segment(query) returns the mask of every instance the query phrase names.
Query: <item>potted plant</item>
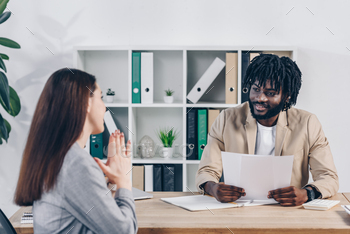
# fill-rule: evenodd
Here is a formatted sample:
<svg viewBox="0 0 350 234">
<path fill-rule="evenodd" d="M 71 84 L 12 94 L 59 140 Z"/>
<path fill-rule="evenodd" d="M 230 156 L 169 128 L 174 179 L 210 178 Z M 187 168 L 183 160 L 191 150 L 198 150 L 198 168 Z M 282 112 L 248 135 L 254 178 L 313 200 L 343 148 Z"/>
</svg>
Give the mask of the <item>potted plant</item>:
<svg viewBox="0 0 350 234">
<path fill-rule="evenodd" d="M 7 73 L 7 69 L 4 60 L 9 60 L 9 56 L 0 52 L 0 101 L 1 105 L 5 110 L 8 114 L 14 117 L 18 115 L 21 109 L 21 103 L 16 91 L 12 88 L 9 84 L 6 73 Z M 11 133 L 11 126 L 9 122 L 4 118 L 0 112 L 0 146 L 3 142 L 3 138 L 7 142 L 8 142 L 10 131 Z M 8 20 L 11 16 L 11 12 L 9 11 L 4 12 L 7 6 L 8 0 L 0 0 L 0 24 L 1 24 Z M 6 47 L 15 49 L 19 49 L 20 45 L 16 42 L 8 38 L 0 37 L 0 45 Z"/>
<path fill-rule="evenodd" d="M 177 138 L 178 137 L 178 133 L 174 130 L 173 131 L 173 126 L 169 131 L 167 128 L 158 130 L 158 134 L 157 132 L 158 138 L 159 138 L 163 145 L 163 147 L 160 151 L 160 156 L 164 158 L 168 158 L 172 157 L 173 153 L 173 149 L 172 146 L 174 142 Z"/>
<path fill-rule="evenodd" d="M 106 100 L 108 103 L 114 102 L 113 101 L 113 97 L 114 99 L 115 92 L 110 89 L 109 88 L 106 94 L 107 95 Z"/>
<path fill-rule="evenodd" d="M 172 96 L 174 92 L 173 90 L 167 89 L 169 90 L 165 90 L 166 95 L 164 97 L 164 102 L 167 103 L 173 103 L 174 99 L 174 97 Z"/>
</svg>

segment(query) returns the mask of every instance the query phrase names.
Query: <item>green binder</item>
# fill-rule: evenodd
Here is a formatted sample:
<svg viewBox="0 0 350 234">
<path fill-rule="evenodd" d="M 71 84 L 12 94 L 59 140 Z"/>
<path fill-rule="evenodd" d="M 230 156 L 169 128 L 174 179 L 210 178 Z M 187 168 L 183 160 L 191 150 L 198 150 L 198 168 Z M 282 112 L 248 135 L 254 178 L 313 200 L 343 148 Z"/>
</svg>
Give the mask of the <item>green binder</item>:
<svg viewBox="0 0 350 234">
<path fill-rule="evenodd" d="M 141 53 L 137 52 L 133 52 L 135 53 L 132 53 L 132 103 L 141 103 Z"/>
<path fill-rule="evenodd" d="M 90 153 L 92 157 L 96 157 L 100 159 L 103 159 L 103 133 L 99 133 L 101 134 L 91 135 L 90 136 Z"/>
<path fill-rule="evenodd" d="M 201 157 L 205 147 L 207 143 L 207 109 L 199 109 L 198 112 L 198 159 L 201 160 Z"/>
</svg>

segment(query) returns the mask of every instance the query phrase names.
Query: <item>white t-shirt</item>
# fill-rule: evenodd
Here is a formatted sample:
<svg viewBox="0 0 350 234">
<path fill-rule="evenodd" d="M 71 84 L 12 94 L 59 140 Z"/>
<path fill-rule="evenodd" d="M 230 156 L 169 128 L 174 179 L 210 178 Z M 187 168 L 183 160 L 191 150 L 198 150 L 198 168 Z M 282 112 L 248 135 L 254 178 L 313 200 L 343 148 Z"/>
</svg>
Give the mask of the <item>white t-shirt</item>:
<svg viewBox="0 0 350 234">
<path fill-rule="evenodd" d="M 276 125 L 271 127 L 267 127 L 262 125 L 257 121 L 257 131 L 256 140 L 255 155 L 274 155 L 275 153 L 275 143 L 276 129 Z"/>
</svg>

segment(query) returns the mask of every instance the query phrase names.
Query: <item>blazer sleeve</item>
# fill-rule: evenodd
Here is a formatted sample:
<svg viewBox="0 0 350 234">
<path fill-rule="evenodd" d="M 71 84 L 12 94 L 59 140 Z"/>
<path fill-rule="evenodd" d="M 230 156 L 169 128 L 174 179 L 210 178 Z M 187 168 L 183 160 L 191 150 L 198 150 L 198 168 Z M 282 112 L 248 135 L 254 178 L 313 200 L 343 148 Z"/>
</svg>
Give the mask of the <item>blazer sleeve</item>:
<svg viewBox="0 0 350 234">
<path fill-rule="evenodd" d="M 207 144 L 204 149 L 199 166 L 199 168 L 196 174 L 196 185 L 197 189 L 200 193 L 204 193 L 204 189 L 199 186 L 208 181 L 213 181 L 218 183 L 222 175 L 222 166 L 221 151 L 224 151 L 224 146 L 223 133 L 226 119 L 225 110 L 222 110 L 219 115 L 215 120 L 208 134 L 207 139 Z"/>
<path fill-rule="evenodd" d="M 314 182 L 308 184 L 316 188 L 321 194 L 323 199 L 332 196 L 336 194 L 339 188 L 339 184 L 337 172 L 334 163 L 333 158 L 327 138 L 326 138 L 321 125 L 319 121 L 315 115 L 310 115 L 308 123 L 309 147 L 310 145 L 309 156 L 309 161 L 310 169 Z"/>
<path fill-rule="evenodd" d="M 137 221 L 133 196 L 131 191 L 124 188 L 120 188 L 116 191 L 115 198 L 113 198 L 111 192 L 107 187 L 102 171 L 95 162 L 92 160 L 82 160 L 79 162 L 72 163 L 65 173 L 64 178 L 65 181 L 63 190 L 66 203 L 65 208 L 83 224 L 89 229 L 95 233 L 137 233 Z"/>
</svg>

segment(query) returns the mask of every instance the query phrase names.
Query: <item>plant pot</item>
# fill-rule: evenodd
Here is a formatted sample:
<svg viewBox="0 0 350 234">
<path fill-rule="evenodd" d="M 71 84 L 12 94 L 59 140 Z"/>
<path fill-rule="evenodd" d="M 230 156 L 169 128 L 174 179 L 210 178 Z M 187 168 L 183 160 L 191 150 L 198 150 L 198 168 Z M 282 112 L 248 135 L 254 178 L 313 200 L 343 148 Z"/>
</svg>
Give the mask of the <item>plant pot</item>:
<svg viewBox="0 0 350 234">
<path fill-rule="evenodd" d="M 108 103 L 112 103 L 114 98 L 114 96 L 112 95 L 108 95 L 106 96 L 106 100 Z"/>
<path fill-rule="evenodd" d="M 164 102 L 166 103 L 170 103 L 168 104 L 173 103 L 174 99 L 174 97 L 172 96 L 164 96 Z"/>
<path fill-rule="evenodd" d="M 163 158 L 171 158 L 173 154 L 173 148 L 171 147 L 164 147 L 160 150 L 159 155 Z"/>
</svg>

